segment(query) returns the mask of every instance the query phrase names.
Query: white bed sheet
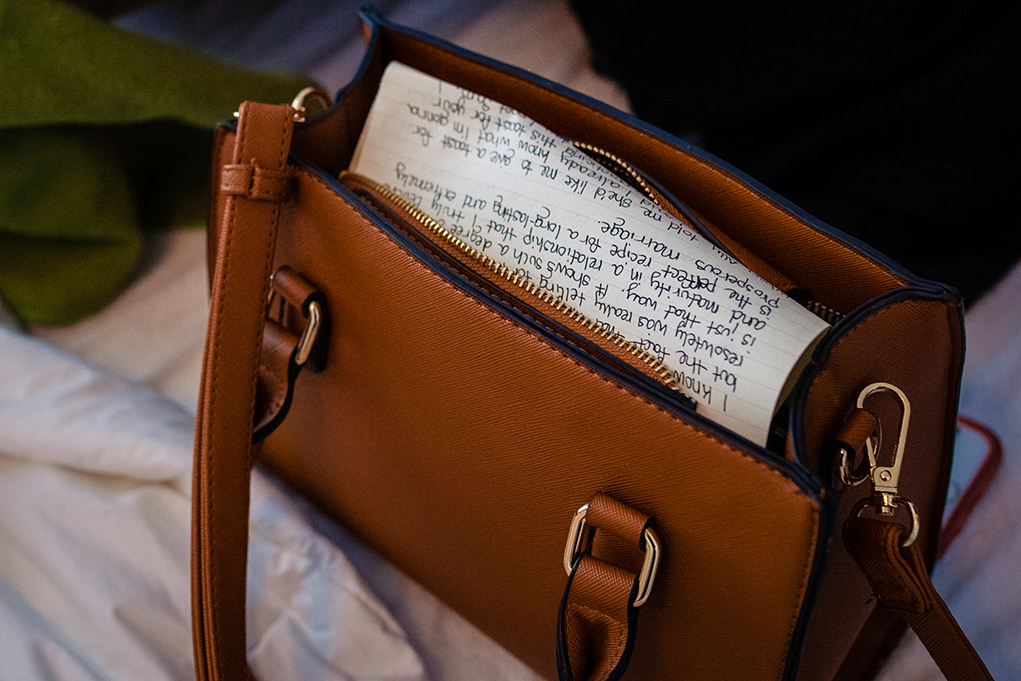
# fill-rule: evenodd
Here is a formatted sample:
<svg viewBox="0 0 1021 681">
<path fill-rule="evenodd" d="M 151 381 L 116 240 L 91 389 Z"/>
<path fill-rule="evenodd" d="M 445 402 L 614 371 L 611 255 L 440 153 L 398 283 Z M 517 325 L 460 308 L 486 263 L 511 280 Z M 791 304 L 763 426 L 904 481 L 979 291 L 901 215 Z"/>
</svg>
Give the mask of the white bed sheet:
<svg viewBox="0 0 1021 681">
<path fill-rule="evenodd" d="M 192 434 L 207 308 L 204 233 L 194 229 L 153 237 L 146 265 L 137 282 L 105 310 L 73 327 L 35 330 L 34 338 L 0 328 L 0 679 L 192 679 L 189 585 L 190 481 Z M 535 675 L 416 584 L 257 472 L 253 481 L 249 590 L 249 650 L 255 673 L 262 678 L 461 679 L 529 680 Z M 1016 271 L 968 316 L 969 347 L 961 410 L 993 426 L 1005 440 L 1004 467 L 967 528 L 934 572 L 935 583 L 998 679 L 1021 678 L 1021 501 L 1018 445 L 1021 436 L 1021 271 Z M 476 16 L 447 36 L 464 46 L 525 67 L 620 106 L 627 104 L 620 91 L 591 73 L 581 34 L 562 0 L 514 0 Z M 883 680 L 928 681 L 942 678 L 915 638 L 908 634 L 880 675 Z M 347 44 L 317 66 L 317 75 L 333 87 L 345 82 L 361 47 Z"/>
<path fill-rule="evenodd" d="M 0 329 L 0 633 L 0 679 L 187 679 L 194 676 L 190 630 L 190 491 L 194 417 L 187 409 L 146 387 L 103 372 L 33 338 Z M 248 641 L 253 668 L 263 678 L 384 679 L 406 681 L 425 679 L 422 663 L 399 626 L 335 545 L 312 528 L 301 508 L 257 472 L 253 478 L 250 542 Z"/>
</svg>

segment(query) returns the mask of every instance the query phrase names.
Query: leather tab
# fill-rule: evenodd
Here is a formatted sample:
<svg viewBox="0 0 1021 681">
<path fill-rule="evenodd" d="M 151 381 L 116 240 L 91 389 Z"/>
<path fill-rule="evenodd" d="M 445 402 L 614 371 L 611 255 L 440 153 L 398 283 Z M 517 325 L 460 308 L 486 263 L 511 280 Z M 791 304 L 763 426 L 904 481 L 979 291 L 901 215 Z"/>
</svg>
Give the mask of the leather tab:
<svg viewBox="0 0 1021 681">
<path fill-rule="evenodd" d="M 624 540 L 629 544 L 637 548 L 643 546 L 643 533 L 649 523 L 649 517 L 630 507 L 620 503 L 611 497 L 600 492 L 595 495 L 589 505 L 587 521 L 590 526 L 603 529 Z"/>
<path fill-rule="evenodd" d="M 847 551 L 862 570 L 873 589 L 879 603 L 885 607 L 900 611 L 928 651 L 948 681 L 972 681 L 992 678 L 981 659 L 933 586 L 921 552 L 916 543 L 903 549 L 902 544 L 908 534 L 908 529 L 897 523 L 852 516 L 844 523 L 843 536 Z"/>
<path fill-rule="evenodd" d="M 252 439 L 253 443 L 259 442 L 275 430 L 287 415 L 293 396 L 297 377 L 305 366 L 317 373 L 325 368 L 329 335 L 330 319 L 324 295 L 301 276 L 285 265 L 276 271 L 271 280 L 271 297 L 280 303 L 271 305 L 263 336 L 263 345 L 258 377 L 255 423 Z M 311 305 L 317 302 L 320 316 L 318 331 L 306 362 L 299 364 L 297 356 L 304 331 L 310 319 Z"/>
<path fill-rule="evenodd" d="M 263 335 L 263 345 L 258 373 L 257 393 L 253 437 L 253 442 L 260 442 L 283 417 L 289 407 L 298 370 L 292 359 L 299 337 L 271 319 L 266 324 Z"/>
<path fill-rule="evenodd" d="M 609 681 L 621 678 L 628 664 L 636 635 L 638 608 L 633 605 L 638 589 L 638 573 L 585 552 L 577 558 L 567 584 L 558 615 L 556 650 L 558 670 L 561 681 Z M 615 559 L 622 557 L 629 563 L 640 557 L 645 546 L 644 533 L 649 524 L 649 517 L 601 493 L 597 493 L 589 503 L 586 519 L 587 527 L 607 532 L 620 541 L 611 542 L 609 554 Z"/>
<path fill-rule="evenodd" d="M 300 309 L 307 315 L 307 304 L 318 291 L 315 287 L 289 267 L 283 266 L 274 273 L 272 280 L 272 290 L 279 295 L 291 305 Z"/>
<path fill-rule="evenodd" d="M 834 439 L 836 445 L 845 447 L 850 452 L 860 452 L 865 445 L 867 440 L 876 432 L 879 422 L 875 414 L 865 409 L 856 409 L 846 420 Z"/>
</svg>

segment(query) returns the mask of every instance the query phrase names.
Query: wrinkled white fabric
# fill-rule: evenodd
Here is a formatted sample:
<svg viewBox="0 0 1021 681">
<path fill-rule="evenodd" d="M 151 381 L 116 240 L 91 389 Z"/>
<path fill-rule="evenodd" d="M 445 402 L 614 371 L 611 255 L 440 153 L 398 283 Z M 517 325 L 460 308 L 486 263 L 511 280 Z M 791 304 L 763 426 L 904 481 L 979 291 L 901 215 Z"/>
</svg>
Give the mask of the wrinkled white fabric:
<svg viewBox="0 0 1021 681">
<path fill-rule="evenodd" d="M 190 621 L 190 481 L 194 420 L 183 407 L 144 388 L 103 373 L 32 338 L 0 328 L 0 679 L 187 679 L 194 678 Z M 368 589 L 338 549 L 310 527 L 303 511 L 258 472 L 253 476 L 250 539 L 248 642 L 251 666 L 262 678 L 362 679 L 405 681 L 424 678 L 422 664 L 400 627 Z"/>
</svg>

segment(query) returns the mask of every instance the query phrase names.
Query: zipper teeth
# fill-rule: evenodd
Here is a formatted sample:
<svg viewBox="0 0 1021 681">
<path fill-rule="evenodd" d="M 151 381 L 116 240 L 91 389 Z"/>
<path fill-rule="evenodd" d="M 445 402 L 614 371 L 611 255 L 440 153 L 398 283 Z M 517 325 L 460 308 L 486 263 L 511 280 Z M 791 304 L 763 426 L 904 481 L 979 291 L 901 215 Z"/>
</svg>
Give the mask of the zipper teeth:
<svg viewBox="0 0 1021 681">
<path fill-rule="evenodd" d="M 583 151 L 597 155 L 609 161 L 614 164 L 622 171 L 628 175 L 638 186 L 647 198 L 659 204 L 657 192 L 650 186 L 643 176 L 639 173 L 628 163 L 619 157 L 598 147 L 587 143 L 572 140 L 571 144 L 575 147 Z"/>
<path fill-rule="evenodd" d="M 624 350 L 647 365 L 663 383 L 672 388 L 675 381 L 668 367 L 653 354 L 617 333 L 601 326 L 578 310 L 539 286 L 515 274 L 505 265 L 484 254 L 457 237 L 422 210 L 386 187 L 366 177 L 345 170 L 340 175 L 341 180 L 347 175 L 355 177 L 408 213 L 420 223 L 452 246 L 490 271 L 539 299 L 601 338 Z"/>
<path fill-rule="evenodd" d="M 841 320 L 845 315 L 817 301 L 809 300 L 803 304 L 804 307 L 817 316 L 831 325 Z"/>
</svg>

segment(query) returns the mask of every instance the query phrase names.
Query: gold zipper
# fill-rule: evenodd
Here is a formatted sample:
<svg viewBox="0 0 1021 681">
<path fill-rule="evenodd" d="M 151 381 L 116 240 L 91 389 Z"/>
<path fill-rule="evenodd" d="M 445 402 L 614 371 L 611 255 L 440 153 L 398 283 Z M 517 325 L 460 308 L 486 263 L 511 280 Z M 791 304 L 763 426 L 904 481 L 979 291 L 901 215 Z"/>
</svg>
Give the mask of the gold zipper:
<svg viewBox="0 0 1021 681">
<path fill-rule="evenodd" d="M 629 185 L 640 191 L 649 199 L 656 203 L 659 207 L 664 208 L 667 203 L 659 192 L 652 188 L 641 174 L 634 169 L 631 165 L 619 157 L 598 147 L 587 143 L 576 141 L 570 141 L 574 147 L 584 152 L 626 182 L 630 179 Z"/>
<path fill-rule="evenodd" d="M 445 245 L 474 264 L 496 276 L 501 280 L 516 287 L 526 294 L 535 298 L 600 339 L 609 343 L 629 356 L 639 361 L 646 371 L 659 381 L 669 387 L 674 388 L 674 378 L 669 368 L 652 353 L 616 332 L 602 326 L 559 298 L 530 281 L 515 274 L 510 268 L 479 251 L 453 234 L 425 212 L 387 187 L 362 175 L 345 170 L 339 176 L 340 181 L 350 188 L 351 182 L 361 185 L 399 209 L 435 237 L 441 247 Z"/>
</svg>

